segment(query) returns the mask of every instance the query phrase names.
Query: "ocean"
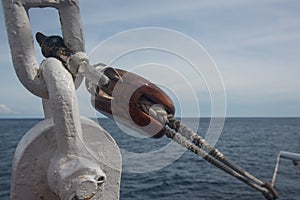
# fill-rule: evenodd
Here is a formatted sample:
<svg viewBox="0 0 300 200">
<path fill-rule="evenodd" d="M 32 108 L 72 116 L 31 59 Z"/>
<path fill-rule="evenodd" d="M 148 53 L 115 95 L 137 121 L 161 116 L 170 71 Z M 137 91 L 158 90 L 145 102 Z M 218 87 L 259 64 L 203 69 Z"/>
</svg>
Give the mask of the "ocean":
<svg viewBox="0 0 300 200">
<path fill-rule="evenodd" d="M 170 200 L 184 199 L 215 200 L 213 199 L 243 200 L 264 199 L 262 194 L 234 178 L 200 158 L 191 152 L 185 151 L 182 156 L 160 169 L 143 173 L 133 173 L 125 170 L 122 172 L 120 198 L 122 200 L 145 200 L 149 199 Z M 300 118 L 227 118 L 221 135 L 215 147 L 222 152 L 233 161 L 263 181 L 270 181 L 273 175 L 277 153 L 282 150 L 291 152 L 300 153 Z M 1 148 L 0 153 L 0 199 L 3 200 L 9 199 L 11 170 L 11 165 L 15 149 L 22 136 L 42 119 L 0 119 Z M 170 139 L 166 137 L 160 139 L 142 138 L 137 138 L 123 133 L 120 129 L 112 120 L 106 119 L 98 119 L 101 126 L 109 132 L 116 141 L 121 149 L 124 149 L 129 152 L 146 152 L 153 151 L 162 147 L 169 143 Z M 281 160 L 275 186 L 279 194 L 279 199 L 296 200 L 300 200 L 300 163 L 295 165 L 289 160 L 282 160 Z M 210 119 L 205 118 L 200 120 L 199 133 L 200 135 L 206 132 Z M 191 123 L 197 119 L 190 118 L 184 120 Z"/>
</svg>

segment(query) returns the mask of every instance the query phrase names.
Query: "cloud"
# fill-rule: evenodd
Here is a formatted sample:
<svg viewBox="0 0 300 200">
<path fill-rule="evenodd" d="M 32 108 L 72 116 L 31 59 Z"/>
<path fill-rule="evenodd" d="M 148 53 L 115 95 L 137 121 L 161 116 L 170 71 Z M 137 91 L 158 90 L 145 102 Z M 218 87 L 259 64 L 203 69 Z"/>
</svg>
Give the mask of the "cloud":
<svg viewBox="0 0 300 200">
<path fill-rule="evenodd" d="M 92 1 L 87 1 L 81 4 L 82 15 L 87 19 L 84 23 L 88 25 L 95 25 L 111 23 L 119 21 L 128 21 L 141 20 L 166 17 L 170 18 L 189 15 L 195 17 L 195 12 L 198 13 L 201 11 L 207 12 L 208 9 L 215 9 L 220 10 L 220 8 L 225 9 L 240 8 L 238 7 L 252 6 L 256 4 L 267 5 L 271 4 L 271 1 L 266 0 L 264 1 L 246 1 L 232 0 L 224 1 L 220 0 L 212 1 L 189 1 L 189 3 L 182 1 L 167 0 L 162 3 L 161 1 L 132 1 L 124 3 L 120 3 L 119 1 L 101 1 L 101 3 L 97 0 Z M 272 3 L 281 2 L 279 1 L 273 1 Z"/>
<path fill-rule="evenodd" d="M 0 113 L 3 114 L 9 114 L 14 113 L 14 111 L 4 104 L 0 104 Z"/>
<path fill-rule="evenodd" d="M 219 68 L 225 84 L 229 104 L 232 105 L 233 113 L 239 115 L 247 114 L 243 105 L 260 104 L 261 108 L 253 106 L 248 108 L 254 115 L 277 115 L 288 114 L 296 115 L 299 110 L 299 104 L 290 102 L 299 102 L 300 96 L 299 90 L 300 84 L 298 77 L 300 72 L 299 67 L 300 28 L 299 2 L 295 0 L 263 0 L 241 1 L 237 0 L 193 1 L 186 2 L 176 0 L 156 1 L 135 1 L 91 0 L 80 2 L 81 13 L 86 48 L 88 52 L 98 43 L 115 34 L 125 30 L 140 27 L 161 27 L 173 29 L 191 36 L 205 47 Z M 17 115 L 26 115 L 31 116 L 42 115 L 42 109 L 38 107 L 40 99 L 28 95 L 15 76 L 8 47 L 6 32 L 2 31 L 0 35 L 0 53 L 0 66 L 1 70 L 0 93 L 5 95 L 1 96 L 0 114 L 5 115 L 14 114 L 10 107 L 18 111 Z M 208 99 L 207 90 L 202 80 L 190 71 L 187 63 L 171 55 L 140 51 L 120 58 L 113 66 L 123 68 L 151 63 L 157 63 L 170 66 L 173 70 L 177 70 L 187 77 L 188 82 L 194 87 L 201 100 Z M 30 9 L 32 32 L 42 31 L 46 34 L 60 34 L 60 26 L 57 11 L 53 9 Z M 157 79 L 166 81 L 165 87 L 172 86 L 183 98 L 185 105 L 189 106 L 186 100 L 189 96 L 187 86 L 178 81 L 175 76 L 171 76 L 153 71 L 146 74 L 151 82 Z M 91 63 L 106 62 L 102 58 L 121 49 L 130 47 L 138 38 L 134 40 L 122 40 L 110 45 L 100 54 L 95 58 L 91 57 Z M 89 95 L 83 85 L 78 94 L 79 101 L 81 114 L 95 116 L 95 111 L 91 106 Z M 0 23 L 1 31 L 5 29 L 3 17 L 0 12 Z M 287 105 L 291 106 L 286 111 L 275 109 L 279 107 L 286 107 Z M 168 45 L 186 46 L 177 41 Z M 37 46 L 37 55 L 40 56 L 40 48 Z M 270 110 L 263 110 L 264 106 L 269 106 Z M 160 39 L 159 43 L 170 41 Z M 155 78 L 150 76 L 155 74 Z"/>
</svg>

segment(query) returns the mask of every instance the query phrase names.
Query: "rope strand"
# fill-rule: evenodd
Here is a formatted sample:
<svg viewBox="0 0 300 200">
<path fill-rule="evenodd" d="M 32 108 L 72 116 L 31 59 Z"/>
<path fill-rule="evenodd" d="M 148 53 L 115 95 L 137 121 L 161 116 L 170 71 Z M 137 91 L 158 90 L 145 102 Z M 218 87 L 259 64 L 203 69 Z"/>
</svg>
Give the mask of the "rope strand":
<svg viewBox="0 0 300 200">
<path fill-rule="evenodd" d="M 201 136 L 197 134 L 191 129 L 184 125 L 172 115 L 168 115 L 166 111 L 160 106 L 149 101 L 148 99 L 142 98 L 139 102 L 137 106 L 152 117 L 160 122 L 165 125 L 166 132 L 166 136 L 170 138 L 179 144 L 201 157 L 210 163 L 257 190 L 263 193 L 267 200 L 273 200 L 279 198 L 277 193 L 271 184 L 265 183 L 255 177 L 234 163 L 223 154 L 215 148 L 208 143 Z"/>
<path fill-rule="evenodd" d="M 263 193 L 263 194 L 268 200 L 272 200 L 276 199 L 273 192 L 271 192 L 269 188 L 265 187 L 270 185 L 263 185 L 261 186 L 249 180 L 245 177 L 238 173 L 234 170 L 209 154 L 208 154 L 202 150 L 200 148 L 184 137 L 177 133 L 167 127 L 166 128 L 166 136 L 170 138 L 179 144 L 196 154 L 215 166 L 224 171 L 243 182 L 248 185 L 259 191 Z"/>
<path fill-rule="evenodd" d="M 169 117 L 169 121 L 174 121 L 176 122 L 171 124 L 170 123 L 172 129 L 177 129 L 180 134 L 189 140 L 194 144 L 209 154 L 236 171 L 237 172 L 248 178 L 257 184 L 261 185 L 265 184 L 263 182 L 252 175 L 245 170 L 238 166 L 234 163 L 222 153 L 218 150 L 205 141 L 201 136 L 197 134 L 192 130 L 184 125 L 178 120 L 173 117 Z M 177 126 L 178 127 L 174 127 L 174 124 Z"/>
</svg>

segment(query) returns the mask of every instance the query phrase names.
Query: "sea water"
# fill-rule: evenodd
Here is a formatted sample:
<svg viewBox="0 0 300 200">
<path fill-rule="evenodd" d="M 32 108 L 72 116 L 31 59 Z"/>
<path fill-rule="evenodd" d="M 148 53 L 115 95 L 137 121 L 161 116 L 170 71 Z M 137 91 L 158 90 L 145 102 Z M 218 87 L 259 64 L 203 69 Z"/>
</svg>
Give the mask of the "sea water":
<svg viewBox="0 0 300 200">
<path fill-rule="evenodd" d="M 133 173 L 125 169 L 122 173 L 120 197 L 121 200 L 145 200 L 150 199 L 167 200 L 188 199 L 195 200 L 234 199 L 243 200 L 264 199 L 263 195 L 259 192 L 239 181 L 190 152 L 186 151 L 177 159 L 160 169 L 149 170 L 144 173 Z M 280 150 L 300 153 L 300 118 L 227 118 L 221 135 L 215 147 L 236 163 L 263 181 L 270 181 L 273 175 L 277 154 Z M 3 200 L 9 199 L 11 170 L 11 165 L 15 149 L 22 136 L 42 119 L 0 119 L 0 160 L 0 199 Z M 145 153 L 157 150 L 167 145 L 171 141 L 166 136 L 160 139 L 142 138 L 134 137 L 123 132 L 112 120 L 106 119 L 100 119 L 96 121 L 111 134 L 118 144 L 121 149 L 127 152 Z M 296 200 L 300 200 L 300 169 L 299 165 L 295 165 L 289 160 L 282 159 L 280 163 L 279 169 L 275 185 L 281 199 Z M 201 119 L 198 134 L 205 134 L 210 123 L 210 119 Z M 190 118 L 183 121 L 190 123 L 197 122 L 197 119 Z M 126 166 L 126 160 L 122 161 Z"/>
</svg>

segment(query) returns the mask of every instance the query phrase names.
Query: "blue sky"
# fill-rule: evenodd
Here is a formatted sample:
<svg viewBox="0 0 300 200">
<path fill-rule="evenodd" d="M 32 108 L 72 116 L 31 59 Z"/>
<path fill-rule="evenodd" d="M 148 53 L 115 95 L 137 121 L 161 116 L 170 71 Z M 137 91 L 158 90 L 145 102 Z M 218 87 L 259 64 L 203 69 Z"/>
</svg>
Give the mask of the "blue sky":
<svg viewBox="0 0 300 200">
<path fill-rule="evenodd" d="M 90 0 L 81 2 L 81 14 L 87 53 L 91 51 L 95 46 L 109 37 L 120 32 L 136 28 L 149 27 L 162 27 L 182 32 L 195 40 L 204 47 L 216 64 L 222 77 L 226 91 L 227 103 L 227 116 L 263 117 L 265 116 L 280 117 L 284 116 L 289 117 L 300 116 L 300 11 L 300 2 L 296 0 L 255 0 L 247 1 L 233 0 L 223 1 L 219 0 L 209 1 L 192 0 L 188 1 L 177 0 L 151 1 L 136 1 Z M 43 113 L 40 99 L 26 90 L 18 80 L 12 66 L 1 4 L 0 15 L 0 95 L 0 118 L 15 117 L 43 117 Z M 30 15 L 33 32 L 41 31 L 48 35 L 55 34 L 60 34 L 59 19 L 54 9 L 30 9 Z M 81 114 L 85 116 L 91 116 L 95 115 L 84 86 L 77 90 Z M 201 116 L 210 116 L 210 110 L 209 95 L 203 92 L 203 102 L 200 106 Z M 186 115 L 193 116 L 198 114 L 192 109 L 188 110 Z M 180 106 L 189 108 L 189 101 L 183 101 Z M 42 58 L 37 49 L 38 58 L 40 62 Z M 201 91 L 198 95 L 201 98 Z"/>
</svg>

